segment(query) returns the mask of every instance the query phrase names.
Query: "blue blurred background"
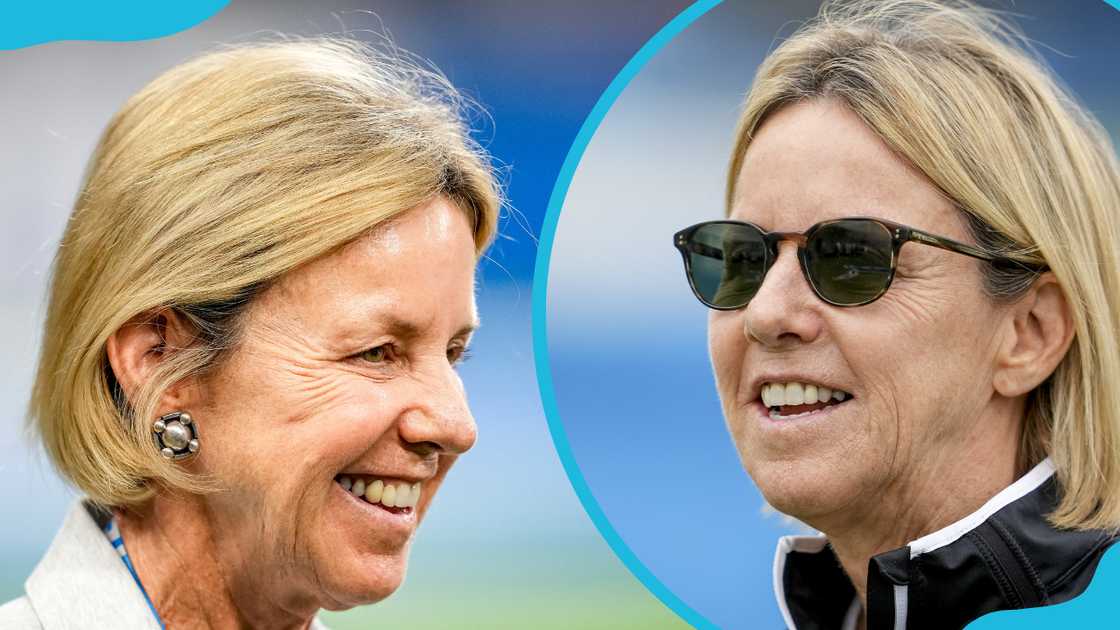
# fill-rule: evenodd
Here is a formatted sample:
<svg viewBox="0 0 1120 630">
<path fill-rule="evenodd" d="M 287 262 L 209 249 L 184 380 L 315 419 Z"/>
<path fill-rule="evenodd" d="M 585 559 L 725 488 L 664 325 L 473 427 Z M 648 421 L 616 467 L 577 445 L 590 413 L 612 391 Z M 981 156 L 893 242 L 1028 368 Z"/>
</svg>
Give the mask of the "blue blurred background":
<svg viewBox="0 0 1120 630">
<path fill-rule="evenodd" d="M 52 538 L 72 495 L 23 435 L 23 417 L 39 340 L 50 261 L 76 194 L 82 169 L 104 124 L 126 98 L 164 70 L 218 44 L 271 36 L 272 31 L 307 35 L 388 31 L 399 46 L 432 60 L 459 87 L 486 106 L 494 121 L 478 120 L 479 138 L 501 162 L 515 214 L 504 219 L 501 239 L 482 265 L 480 303 L 483 325 L 463 374 L 480 429 L 480 441 L 450 475 L 416 541 L 408 580 L 397 595 L 376 606 L 326 618 L 331 627 L 490 628 L 627 628 L 682 627 L 682 623 L 627 573 L 595 531 L 568 484 L 550 440 L 539 402 L 530 349 L 529 296 L 536 238 L 555 176 L 580 124 L 608 82 L 643 43 L 687 3 L 680 0 L 652 0 L 630 4 L 583 1 L 558 3 L 482 2 L 372 2 L 368 0 L 293 2 L 234 0 L 227 8 L 195 28 L 158 40 L 120 43 L 60 42 L 0 53 L 0 214 L 0 296 L 0 442 L 0 576 L 0 603 L 21 594 L 23 581 Z M 41 20 L 49 19 L 55 5 L 43 4 Z"/>
<path fill-rule="evenodd" d="M 621 94 L 590 143 L 574 177 L 557 224 L 548 281 L 547 338 L 558 412 L 578 466 L 612 526 L 650 572 L 695 611 L 722 628 L 781 627 L 781 619 L 773 596 L 771 566 L 777 537 L 798 528 L 765 508 L 762 498 L 743 471 L 724 427 L 706 352 L 706 310 L 691 295 L 670 236 L 681 227 L 722 216 L 722 193 L 738 107 L 759 63 L 778 40 L 816 12 L 817 0 L 782 2 L 725 2 L 702 17 L 658 53 Z M 1116 138 L 1120 137 L 1120 43 L 1120 12 L 1099 0 L 1056 3 L 1037 0 L 985 4 L 1009 11 L 1056 71 Z"/>
</svg>

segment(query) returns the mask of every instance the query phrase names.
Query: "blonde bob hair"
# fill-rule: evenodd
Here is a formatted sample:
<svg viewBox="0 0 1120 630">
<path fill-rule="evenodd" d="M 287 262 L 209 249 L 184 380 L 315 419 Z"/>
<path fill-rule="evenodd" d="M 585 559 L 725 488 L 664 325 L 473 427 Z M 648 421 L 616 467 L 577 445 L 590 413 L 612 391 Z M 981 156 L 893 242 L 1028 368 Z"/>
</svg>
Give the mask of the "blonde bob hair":
<svg viewBox="0 0 1120 630">
<path fill-rule="evenodd" d="M 1048 266 L 1064 290 L 1075 324 L 1075 339 L 1058 368 L 1028 398 L 1019 452 L 1021 470 L 1050 455 L 1065 493 L 1049 519 L 1055 526 L 1072 528 L 1115 528 L 1120 526 L 1120 368 L 1120 169 L 1112 146 L 1102 127 L 1057 84 L 1023 37 L 995 13 L 966 3 L 917 0 L 828 2 L 818 15 L 775 49 L 759 69 L 743 106 L 728 175 L 726 202 L 730 210 L 738 174 L 753 136 L 769 115 L 785 105 L 812 98 L 834 98 L 859 116 L 895 153 L 921 171 L 961 211 L 978 245 L 994 253 Z M 983 264 L 984 286 L 993 300 L 1014 300 L 1030 287 L 1034 273 Z"/>
<path fill-rule="evenodd" d="M 169 70 L 132 97 L 111 120 L 94 153 L 55 260 L 40 360 L 30 404 L 30 420 L 58 471 L 97 502 L 110 506 L 137 506 L 158 489 L 201 491 L 208 485 L 162 457 L 153 445 L 150 426 L 162 394 L 174 383 L 212 369 L 236 344 L 241 316 L 252 298 L 290 270 L 331 252 L 439 194 L 451 199 L 472 220 L 476 250 L 480 256 L 495 232 L 501 198 L 486 154 L 469 138 L 464 102 L 442 76 L 422 68 L 401 53 L 348 40 L 314 39 L 241 45 L 214 52 Z M 125 399 L 107 358 L 106 339 L 127 323 L 149 317 L 168 308 L 193 327 L 194 342 L 166 354 L 156 375 Z"/>
</svg>

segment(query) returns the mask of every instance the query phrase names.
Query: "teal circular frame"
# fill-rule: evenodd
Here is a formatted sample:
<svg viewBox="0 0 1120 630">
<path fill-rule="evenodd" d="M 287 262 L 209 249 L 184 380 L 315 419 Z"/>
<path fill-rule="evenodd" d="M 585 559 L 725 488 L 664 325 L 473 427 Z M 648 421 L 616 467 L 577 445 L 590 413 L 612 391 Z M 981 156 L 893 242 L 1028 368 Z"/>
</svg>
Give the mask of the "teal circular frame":
<svg viewBox="0 0 1120 630">
<path fill-rule="evenodd" d="M 559 216 L 575 171 L 587 147 L 605 116 L 624 89 L 649 60 L 678 34 L 703 15 L 719 4 L 723 0 L 698 0 L 668 23 L 643 45 L 609 84 L 583 123 L 561 167 L 546 210 L 534 268 L 531 311 L 534 360 L 542 402 L 551 436 L 566 473 L 584 509 L 612 550 L 634 576 L 663 603 L 686 622 L 700 629 L 718 629 L 715 625 L 674 594 L 641 562 L 610 523 L 592 493 L 576 462 L 566 433 L 561 423 L 554 390 L 547 343 L 547 286 L 552 247 Z"/>
<path fill-rule="evenodd" d="M 664 604 L 685 621 L 696 628 L 718 630 L 718 627 L 678 597 L 645 566 L 612 526 L 590 489 L 577 464 L 561 420 L 556 400 L 549 358 L 547 336 L 547 288 L 552 248 L 560 213 L 573 177 L 586 149 L 609 110 L 637 73 L 678 34 L 713 8 L 721 4 L 722 0 L 698 0 L 668 23 L 644 44 L 609 84 L 581 126 L 561 167 L 544 216 L 533 276 L 531 308 L 534 361 L 542 403 L 550 433 L 566 474 L 588 516 L 615 554 L 641 583 Z M 1063 622 L 1095 617 L 1097 597 L 1104 588 L 1090 589 L 1095 597 L 1081 597 L 1063 606 L 996 613 L 974 623 L 983 628 L 1028 627 L 1021 624 L 1042 628 L 1059 619 Z M 1106 568 L 1120 573 L 1120 553 L 1107 553 L 1097 571 Z M 1102 0 L 1107 4 L 1120 11 L 1120 0 Z"/>
</svg>

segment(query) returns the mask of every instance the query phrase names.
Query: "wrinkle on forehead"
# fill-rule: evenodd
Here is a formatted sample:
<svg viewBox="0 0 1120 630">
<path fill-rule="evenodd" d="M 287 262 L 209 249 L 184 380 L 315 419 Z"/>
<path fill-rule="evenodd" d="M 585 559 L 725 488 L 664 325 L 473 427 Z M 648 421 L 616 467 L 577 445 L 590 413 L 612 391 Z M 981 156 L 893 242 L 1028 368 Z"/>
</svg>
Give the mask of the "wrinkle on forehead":
<svg viewBox="0 0 1120 630">
<path fill-rule="evenodd" d="M 952 202 L 919 170 L 892 150 L 856 113 L 835 99 L 817 99 L 786 106 L 771 115 L 758 130 L 746 153 L 738 177 L 730 217 L 755 222 L 767 230 L 802 231 L 822 220 L 856 216 L 873 216 L 936 232 L 948 224 L 952 235 L 962 236 L 962 221 Z"/>
</svg>

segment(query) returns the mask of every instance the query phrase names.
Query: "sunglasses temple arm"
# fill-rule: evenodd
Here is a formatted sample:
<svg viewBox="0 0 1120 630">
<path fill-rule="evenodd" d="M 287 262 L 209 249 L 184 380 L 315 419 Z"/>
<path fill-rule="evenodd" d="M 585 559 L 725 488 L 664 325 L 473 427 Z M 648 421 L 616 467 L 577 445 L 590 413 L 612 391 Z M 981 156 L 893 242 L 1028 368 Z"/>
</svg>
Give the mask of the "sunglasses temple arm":
<svg viewBox="0 0 1120 630">
<path fill-rule="evenodd" d="M 988 261 L 1011 260 L 996 256 L 978 248 L 946 238 L 927 233 L 916 229 L 911 228 L 907 240 L 917 242 L 946 250 L 955 252 Z"/>
</svg>

